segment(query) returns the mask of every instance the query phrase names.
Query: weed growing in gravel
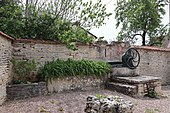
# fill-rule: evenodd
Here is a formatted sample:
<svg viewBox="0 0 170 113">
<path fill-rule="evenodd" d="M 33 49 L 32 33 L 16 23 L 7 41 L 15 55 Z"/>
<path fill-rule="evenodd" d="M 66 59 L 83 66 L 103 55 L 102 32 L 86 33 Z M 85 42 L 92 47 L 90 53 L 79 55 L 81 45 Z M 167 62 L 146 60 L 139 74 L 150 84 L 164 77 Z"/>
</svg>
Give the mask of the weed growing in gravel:
<svg viewBox="0 0 170 113">
<path fill-rule="evenodd" d="M 96 94 L 96 96 L 98 99 L 102 99 L 106 97 L 105 95 L 100 94 Z"/>
<path fill-rule="evenodd" d="M 64 112 L 64 108 L 60 107 L 62 108 L 59 108 L 59 112 L 60 111 Z"/>
<path fill-rule="evenodd" d="M 145 113 L 159 113 L 161 111 L 158 109 L 146 109 Z"/>
<path fill-rule="evenodd" d="M 49 109 L 48 111 L 44 106 L 42 106 L 39 108 L 39 112 L 42 113 L 50 113 Z"/>
</svg>

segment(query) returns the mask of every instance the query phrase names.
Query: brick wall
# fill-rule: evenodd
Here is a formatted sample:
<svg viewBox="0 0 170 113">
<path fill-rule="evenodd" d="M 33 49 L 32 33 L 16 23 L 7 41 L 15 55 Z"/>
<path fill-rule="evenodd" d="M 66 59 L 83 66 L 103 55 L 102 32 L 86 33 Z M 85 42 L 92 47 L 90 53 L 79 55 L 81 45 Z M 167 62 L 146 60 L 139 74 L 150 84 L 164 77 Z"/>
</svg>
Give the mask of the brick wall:
<svg viewBox="0 0 170 113">
<path fill-rule="evenodd" d="M 2 35 L 0 31 L 0 105 L 5 101 L 6 97 L 6 84 L 7 84 L 9 80 L 9 76 L 11 71 L 10 70 L 10 61 L 12 54 L 11 54 L 12 52 L 11 39 L 7 38 L 6 37 L 3 33 Z"/>
</svg>

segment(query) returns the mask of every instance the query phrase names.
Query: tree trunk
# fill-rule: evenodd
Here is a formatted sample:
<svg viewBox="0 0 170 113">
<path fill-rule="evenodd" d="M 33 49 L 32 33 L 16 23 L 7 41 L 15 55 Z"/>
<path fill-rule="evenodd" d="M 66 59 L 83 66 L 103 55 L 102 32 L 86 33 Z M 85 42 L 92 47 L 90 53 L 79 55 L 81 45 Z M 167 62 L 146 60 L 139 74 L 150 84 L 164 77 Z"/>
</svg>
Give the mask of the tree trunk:
<svg viewBox="0 0 170 113">
<path fill-rule="evenodd" d="M 145 39 L 146 35 L 146 31 L 143 31 L 142 38 L 142 46 L 145 46 L 146 44 Z"/>
</svg>

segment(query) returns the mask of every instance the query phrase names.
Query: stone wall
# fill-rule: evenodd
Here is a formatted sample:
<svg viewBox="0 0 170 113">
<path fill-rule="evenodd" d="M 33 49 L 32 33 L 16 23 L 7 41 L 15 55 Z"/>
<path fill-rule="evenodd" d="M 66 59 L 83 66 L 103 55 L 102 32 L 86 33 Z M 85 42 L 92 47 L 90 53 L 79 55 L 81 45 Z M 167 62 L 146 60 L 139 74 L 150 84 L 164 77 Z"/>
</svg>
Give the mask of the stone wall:
<svg viewBox="0 0 170 113">
<path fill-rule="evenodd" d="M 37 40 L 39 41 L 31 40 L 27 40 L 21 39 L 19 40 L 15 40 L 13 44 L 13 57 L 18 60 L 28 60 L 33 59 L 41 65 L 48 61 L 52 61 L 58 59 L 66 59 L 70 58 L 75 59 L 86 59 L 95 60 L 114 61 L 120 61 L 123 53 L 129 46 L 130 45 L 126 43 L 122 43 L 114 42 L 111 44 L 110 45 L 101 43 L 90 45 L 78 44 L 78 49 L 77 51 L 73 51 L 66 48 L 64 44 L 53 42 L 47 41 L 43 41 Z"/>
<path fill-rule="evenodd" d="M 7 87 L 7 99 L 12 100 L 20 99 L 24 99 L 26 98 L 38 96 L 45 95 L 47 94 L 47 90 L 46 83 L 44 82 L 38 82 L 40 83 L 25 84 L 8 85 L 7 85 L 6 89 Z"/>
<path fill-rule="evenodd" d="M 77 51 L 73 51 L 66 48 L 65 45 L 57 42 L 47 41 L 38 40 L 24 39 L 20 39 L 14 40 L 8 36 L 1 32 L 0 33 L 0 92 L 0 104 L 5 100 L 6 90 L 6 84 L 10 79 L 9 80 L 9 75 L 11 75 L 10 66 L 10 60 L 12 57 L 18 60 L 30 60 L 34 59 L 38 64 L 38 67 L 42 66 L 46 62 L 55 60 L 59 58 L 60 59 L 66 59 L 70 58 L 75 59 L 86 59 L 93 60 L 114 61 L 121 61 L 121 58 L 122 54 L 131 46 L 127 43 L 115 42 L 113 42 L 109 44 L 103 42 L 99 42 L 95 44 L 86 45 L 84 44 L 78 44 L 78 49 Z M 165 84 L 170 84 L 170 50 L 150 47 L 140 47 L 134 46 L 138 49 L 141 56 L 141 61 L 138 68 L 132 71 L 126 68 L 117 68 L 113 69 L 115 75 L 120 73 L 123 75 L 132 74 L 136 74 L 148 76 L 157 76 L 162 77 L 162 83 Z M 66 84 L 67 87 L 72 88 L 71 86 L 67 85 Z M 11 41 L 12 43 L 13 41 L 12 46 L 11 45 Z"/>
<path fill-rule="evenodd" d="M 5 101 L 6 97 L 6 84 L 8 83 L 9 79 L 10 71 L 11 73 L 10 69 L 11 65 L 10 67 L 10 62 L 12 55 L 12 47 L 11 45 L 12 39 L 8 36 L 1 32 L 0 33 L 0 104 L 1 106 L 4 101 Z"/>
<path fill-rule="evenodd" d="M 55 42 L 47 41 L 33 40 L 19 39 L 14 41 L 13 46 L 13 56 L 15 59 L 22 60 L 29 60 L 33 59 L 41 66 L 46 62 L 55 60 L 59 58 L 60 59 L 66 59 L 70 58 L 77 59 L 88 59 L 93 60 L 114 61 L 121 61 L 121 57 L 122 55 L 130 45 L 126 43 L 114 42 L 110 44 L 99 42 L 95 44 L 89 45 L 79 44 L 77 45 L 79 50 L 77 51 L 73 51 L 66 48 L 64 44 L 59 43 Z M 115 75 L 120 74 L 129 75 L 131 74 L 158 76 L 162 77 L 163 83 L 164 84 L 170 84 L 170 75 L 169 77 L 170 72 L 169 68 L 170 60 L 170 50 L 166 49 L 162 49 L 153 47 L 140 47 L 134 46 L 139 50 L 141 57 L 141 61 L 138 68 L 134 70 L 130 70 L 126 68 L 122 69 L 123 68 L 114 68 L 113 71 Z"/>
<path fill-rule="evenodd" d="M 140 55 L 140 63 L 138 67 L 136 69 L 132 70 L 131 70 L 127 68 L 114 68 L 112 69 L 113 73 L 113 75 L 117 76 L 131 76 L 135 75 L 152 76 L 161 77 L 162 79 L 162 85 L 170 85 L 170 49 L 161 48 L 157 47 L 141 46 L 132 46 L 135 48 L 139 51 Z"/>
<path fill-rule="evenodd" d="M 67 49 L 65 45 L 57 42 L 48 41 L 34 40 L 20 39 L 18 39 L 14 41 L 13 46 L 13 57 L 18 60 L 30 60 L 34 59 L 37 63 L 39 68 L 40 67 L 46 63 L 44 62 L 51 61 L 58 59 L 69 59 L 67 58 L 76 59 L 86 59 L 93 60 L 114 61 L 120 61 L 122 55 L 130 45 L 127 43 L 117 42 L 113 42 L 110 44 L 108 44 L 104 42 L 99 42 L 90 45 L 80 44 L 77 45 L 78 49 L 77 51 L 74 51 Z M 101 78 L 92 77 L 88 76 L 90 77 L 75 77 L 59 79 L 53 79 L 55 80 L 48 81 L 48 88 L 49 92 L 58 92 L 66 90 L 72 90 L 81 89 L 83 90 L 92 87 L 98 87 L 98 88 L 102 85 L 103 87 L 103 85 L 106 80 L 106 77 L 105 79 Z"/>
<path fill-rule="evenodd" d="M 83 76 L 71 77 L 61 78 L 53 79 L 49 79 L 48 81 L 47 88 L 48 86 L 48 91 L 52 93 L 55 92 L 60 92 L 68 90 L 68 91 L 71 90 L 89 90 L 94 88 L 98 89 L 100 88 L 104 88 L 105 84 L 109 77 L 108 75 L 102 77 L 92 76 Z"/>
<path fill-rule="evenodd" d="M 161 77 L 162 79 L 162 83 L 163 85 L 167 85 L 170 84 L 170 50 L 168 49 L 164 49 L 153 47 L 136 47 L 138 50 L 140 54 L 141 58 L 141 60 L 138 68 L 137 69 L 137 70 L 140 76 L 141 75 L 150 76 L 154 76 Z"/>
</svg>

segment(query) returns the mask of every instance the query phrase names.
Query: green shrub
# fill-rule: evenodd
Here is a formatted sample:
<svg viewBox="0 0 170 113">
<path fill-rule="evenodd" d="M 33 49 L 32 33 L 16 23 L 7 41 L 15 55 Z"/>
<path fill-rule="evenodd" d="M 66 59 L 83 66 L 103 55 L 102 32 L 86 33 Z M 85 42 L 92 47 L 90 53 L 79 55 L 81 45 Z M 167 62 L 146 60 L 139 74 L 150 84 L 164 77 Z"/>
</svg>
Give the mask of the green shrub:
<svg viewBox="0 0 170 113">
<path fill-rule="evenodd" d="M 151 98 L 156 98 L 158 96 L 156 91 L 153 89 L 148 89 L 148 91 L 146 95 L 147 96 Z"/>
<path fill-rule="evenodd" d="M 106 74 L 110 73 L 110 65 L 106 63 L 101 61 L 97 61 L 81 60 L 73 60 L 69 59 L 65 61 L 63 60 L 59 60 L 58 58 L 58 60 L 46 63 L 40 70 L 38 76 L 39 79 L 41 80 L 45 80 L 53 78 L 57 78 L 71 76 L 84 76 L 93 75 L 97 76 L 108 75 Z"/>
<path fill-rule="evenodd" d="M 18 61 L 14 59 L 12 61 L 13 65 L 12 69 L 13 71 L 13 75 L 14 73 L 13 77 L 13 81 L 14 85 L 16 83 L 27 83 L 29 80 L 30 82 L 31 72 L 36 70 L 36 64 L 34 60 L 28 61 Z"/>
</svg>

